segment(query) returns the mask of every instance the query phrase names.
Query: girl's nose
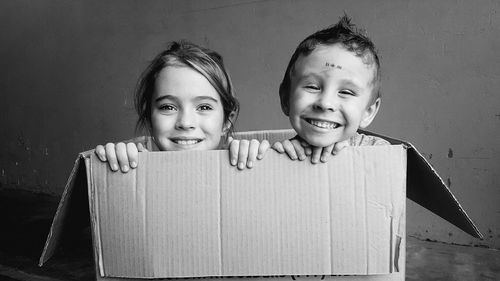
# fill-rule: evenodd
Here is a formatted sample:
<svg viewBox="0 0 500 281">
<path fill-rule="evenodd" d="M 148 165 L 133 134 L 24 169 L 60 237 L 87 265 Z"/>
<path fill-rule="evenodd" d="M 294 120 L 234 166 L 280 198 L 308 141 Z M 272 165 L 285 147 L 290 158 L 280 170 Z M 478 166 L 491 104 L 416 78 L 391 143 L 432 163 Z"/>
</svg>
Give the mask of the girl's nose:
<svg viewBox="0 0 500 281">
<path fill-rule="evenodd" d="M 316 100 L 313 105 L 314 110 L 325 111 L 329 111 L 333 112 L 337 110 L 338 109 L 338 105 L 337 96 L 334 94 L 323 93 L 319 95 L 318 95 Z"/>
<path fill-rule="evenodd" d="M 181 112 L 178 116 L 177 121 L 175 125 L 176 129 L 183 130 L 190 130 L 195 128 L 195 116 L 193 116 L 193 114 L 189 112 Z"/>
</svg>

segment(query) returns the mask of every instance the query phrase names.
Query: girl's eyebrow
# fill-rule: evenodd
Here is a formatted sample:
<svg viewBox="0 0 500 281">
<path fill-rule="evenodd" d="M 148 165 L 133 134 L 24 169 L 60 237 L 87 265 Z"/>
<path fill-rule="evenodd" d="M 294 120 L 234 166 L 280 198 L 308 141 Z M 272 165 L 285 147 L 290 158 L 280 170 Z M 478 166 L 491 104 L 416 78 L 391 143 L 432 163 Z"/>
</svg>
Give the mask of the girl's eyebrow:
<svg viewBox="0 0 500 281">
<path fill-rule="evenodd" d="M 198 101 L 205 100 L 209 100 L 215 103 L 218 103 L 218 100 L 216 98 L 209 96 L 198 96 L 194 98 L 196 99 L 194 100 Z"/>
<path fill-rule="evenodd" d="M 176 101 L 180 100 L 175 96 L 171 95 L 164 95 L 162 96 L 161 96 L 155 99 L 155 102 L 159 102 L 165 99 L 168 99 Z"/>
<path fill-rule="evenodd" d="M 159 102 L 166 99 L 172 100 L 178 103 L 179 99 L 177 96 L 167 94 L 159 97 L 155 99 L 155 102 Z M 194 99 L 194 100 L 199 101 L 205 100 L 209 100 L 215 103 L 218 103 L 218 101 L 216 98 L 209 96 L 196 96 Z"/>
</svg>

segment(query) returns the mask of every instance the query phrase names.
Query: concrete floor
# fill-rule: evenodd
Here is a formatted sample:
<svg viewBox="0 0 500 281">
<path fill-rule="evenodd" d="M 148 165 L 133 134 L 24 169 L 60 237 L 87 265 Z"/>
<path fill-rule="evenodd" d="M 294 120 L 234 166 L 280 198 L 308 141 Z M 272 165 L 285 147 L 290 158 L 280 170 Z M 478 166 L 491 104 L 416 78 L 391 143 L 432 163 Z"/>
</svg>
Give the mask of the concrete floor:
<svg viewBox="0 0 500 281">
<path fill-rule="evenodd" d="M 94 276 L 93 260 L 91 251 L 90 236 L 84 233 L 76 242 L 77 246 L 68 251 L 63 251 L 41 268 L 37 265 L 59 198 L 51 196 L 22 191 L 0 189 L 0 215 L 2 223 L 0 234 L 0 280 L 22 280 L 45 281 L 68 280 L 92 280 Z M 419 240 L 413 237 L 407 237 L 406 281 L 427 280 L 451 280 L 455 281 L 500 280 L 500 250 L 453 245 Z"/>
</svg>

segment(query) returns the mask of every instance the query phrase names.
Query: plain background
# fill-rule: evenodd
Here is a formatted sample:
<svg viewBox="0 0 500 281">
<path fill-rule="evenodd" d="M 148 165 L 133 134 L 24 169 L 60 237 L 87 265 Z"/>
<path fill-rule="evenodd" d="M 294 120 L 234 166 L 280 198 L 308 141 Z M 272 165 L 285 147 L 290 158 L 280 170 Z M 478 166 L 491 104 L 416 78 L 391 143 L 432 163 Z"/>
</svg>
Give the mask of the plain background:
<svg viewBox="0 0 500 281">
<path fill-rule="evenodd" d="M 500 13 L 500 2 L 494 0 L 386 1 L 293 1 L 287 0 L 265 1 L 205 1 L 201 0 L 175 1 L 14 1 L 0 1 L 0 90 L 0 188 L 19 188 L 57 195 L 61 193 L 77 153 L 104 143 L 133 138 L 136 115 L 133 109 L 132 94 L 137 78 L 149 61 L 171 40 L 186 39 L 211 48 L 221 53 L 230 72 L 242 107 L 236 130 L 274 129 L 289 128 L 289 122 L 281 112 L 277 90 L 290 56 L 298 43 L 312 32 L 335 23 L 345 11 L 356 24 L 365 28 L 379 49 L 382 67 L 382 108 L 369 130 L 410 141 L 421 151 L 447 183 L 462 205 L 486 237 L 483 241 L 474 239 L 434 215 L 410 202 L 408 206 L 408 234 L 420 238 L 462 244 L 481 245 L 498 248 L 500 244 Z"/>
</svg>

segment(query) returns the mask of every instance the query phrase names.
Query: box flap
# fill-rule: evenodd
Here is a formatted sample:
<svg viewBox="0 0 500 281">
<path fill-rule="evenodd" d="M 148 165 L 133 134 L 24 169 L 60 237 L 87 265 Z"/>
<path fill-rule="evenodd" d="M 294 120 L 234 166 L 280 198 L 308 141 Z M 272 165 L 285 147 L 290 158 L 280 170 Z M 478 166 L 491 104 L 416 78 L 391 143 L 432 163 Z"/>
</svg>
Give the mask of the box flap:
<svg viewBox="0 0 500 281">
<path fill-rule="evenodd" d="M 452 193 L 448 187 L 436 171 L 414 146 L 410 143 L 404 141 L 365 131 L 360 131 L 363 133 L 381 137 L 387 140 L 392 144 L 404 144 L 408 146 L 408 168 L 407 197 L 413 201 L 431 211 L 472 236 L 483 239 L 483 236 Z"/>
<path fill-rule="evenodd" d="M 87 180 L 84 162 L 84 157 L 90 153 L 88 151 L 79 154 L 65 186 L 44 247 L 43 251 L 39 260 L 39 266 L 42 266 L 55 252 L 59 248 L 66 244 L 71 244 L 72 240 L 77 240 L 76 234 L 80 233 L 85 227 L 89 226 L 89 213 L 87 191 Z"/>
<path fill-rule="evenodd" d="M 113 173 L 93 155 L 89 161 L 91 175 L 91 200 L 95 237 L 100 275 L 108 277 L 150 278 L 222 276 L 262 276 L 277 275 L 386 274 L 395 271 L 397 240 L 404 235 L 404 216 L 406 173 L 406 150 L 401 146 L 349 148 L 326 165 L 313 165 L 306 162 L 292 161 L 272 151 L 252 170 L 239 171 L 228 164 L 228 151 L 153 152 L 139 154 L 139 167 L 126 174 Z"/>
</svg>

